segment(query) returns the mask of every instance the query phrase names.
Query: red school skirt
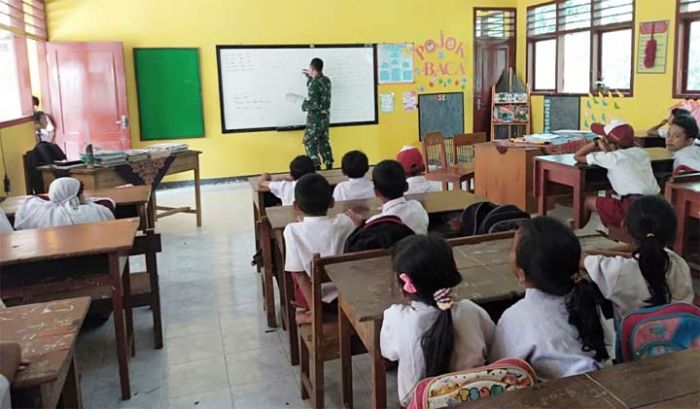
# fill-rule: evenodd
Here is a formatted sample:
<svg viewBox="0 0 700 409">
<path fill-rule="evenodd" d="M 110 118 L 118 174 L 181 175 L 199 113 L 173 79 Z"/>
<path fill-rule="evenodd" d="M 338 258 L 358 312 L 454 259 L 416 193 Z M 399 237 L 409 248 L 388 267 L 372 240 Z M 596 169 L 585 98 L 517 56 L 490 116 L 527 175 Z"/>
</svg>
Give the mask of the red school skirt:
<svg viewBox="0 0 700 409">
<path fill-rule="evenodd" d="M 633 202 L 642 195 L 627 195 L 620 199 L 608 197 L 596 197 L 596 210 L 604 226 L 608 227 L 612 226 L 621 227 L 628 209 Z"/>
</svg>

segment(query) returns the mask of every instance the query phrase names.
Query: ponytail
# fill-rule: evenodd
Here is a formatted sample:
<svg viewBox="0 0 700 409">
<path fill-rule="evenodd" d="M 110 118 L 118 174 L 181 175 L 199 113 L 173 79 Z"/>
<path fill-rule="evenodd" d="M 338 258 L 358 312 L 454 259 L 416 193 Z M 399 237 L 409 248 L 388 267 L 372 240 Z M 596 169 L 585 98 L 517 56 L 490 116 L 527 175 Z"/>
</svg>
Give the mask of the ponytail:
<svg viewBox="0 0 700 409">
<path fill-rule="evenodd" d="M 609 355 L 605 343 L 605 334 L 600 319 L 598 308 L 599 303 L 603 298 L 597 286 L 586 279 L 581 279 L 574 286 L 566 301 L 566 306 L 569 316 L 569 323 L 573 325 L 577 328 L 582 345 L 582 350 L 586 352 L 591 351 L 595 351 L 595 355 L 594 359 L 599 362 L 609 359 Z"/>
<path fill-rule="evenodd" d="M 450 372 L 450 363 L 454 345 L 454 325 L 453 323 L 451 309 L 446 310 L 440 310 L 437 318 L 430 328 L 424 333 L 421 339 L 421 345 L 425 362 L 425 377 L 431 377 Z"/>
<path fill-rule="evenodd" d="M 633 254 L 638 261 L 639 267 L 643 276 L 647 283 L 651 298 L 644 301 L 652 306 L 662 305 L 670 302 L 671 295 L 670 290 L 666 281 L 666 272 L 669 268 L 670 260 L 663 244 L 656 239 L 651 233 L 642 240 L 637 249 Z"/>
</svg>

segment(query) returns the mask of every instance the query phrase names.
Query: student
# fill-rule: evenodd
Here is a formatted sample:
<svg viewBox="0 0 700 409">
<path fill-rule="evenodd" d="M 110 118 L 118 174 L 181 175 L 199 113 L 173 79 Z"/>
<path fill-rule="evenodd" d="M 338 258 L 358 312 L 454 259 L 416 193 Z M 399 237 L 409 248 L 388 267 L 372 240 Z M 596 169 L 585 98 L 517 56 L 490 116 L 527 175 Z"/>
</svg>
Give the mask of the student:
<svg viewBox="0 0 700 409">
<path fill-rule="evenodd" d="M 113 203 L 110 199 L 92 199 L 81 201 L 82 183 L 75 178 L 65 177 L 54 180 L 49 187 L 48 200 L 42 197 L 36 196 L 29 197 L 24 201 L 15 215 L 15 229 L 19 230 L 26 229 L 44 228 L 97 222 L 110 220 L 114 220 Z"/>
<path fill-rule="evenodd" d="M 313 173 L 302 176 L 297 182 L 294 191 L 295 195 L 294 208 L 299 215 L 301 221 L 288 224 L 284 230 L 285 248 L 285 271 L 291 273 L 295 284 L 296 303 L 302 310 L 297 313 L 297 323 L 310 323 L 310 315 L 308 311 L 311 295 L 311 262 L 314 254 L 318 253 L 323 257 L 342 254 L 345 242 L 355 227 L 351 219 L 343 214 L 331 218 L 327 214 L 329 209 L 333 207 L 332 190 L 327 180 L 318 174 Z M 324 292 L 327 296 L 333 292 L 332 286 L 325 286 Z M 336 297 L 324 296 L 330 302 Z"/>
<path fill-rule="evenodd" d="M 667 137 L 670 130 L 670 126 L 678 116 L 689 116 L 691 111 L 681 108 L 675 108 L 670 111 L 669 117 L 664 119 L 660 122 L 652 127 L 647 131 L 647 136 L 658 136 L 663 138 Z M 669 125 L 669 128 L 662 128 L 667 125 Z"/>
<path fill-rule="evenodd" d="M 450 291 L 463 280 L 454 260 L 452 248 L 443 240 L 434 237 L 413 235 L 401 240 L 394 248 L 392 256 L 393 269 L 405 296 L 411 299 L 411 305 L 393 305 L 385 311 L 380 336 L 380 345 L 383 357 L 398 362 L 398 394 L 402 406 L 408 406 L 413 388 L 421 379 L 480 366 L 485 363 L 488 345 L 493 337 L 494 325 L 484 309 L 467 299 L 455 302 Z"/>
<path fill-rule="evenodd" d="M 587 255 L 583 263 L 590 277 L 598 286 L 603 296 L 613 303 L 617 318 L 622 318 L 635 310 L 644 306 L 653 306 L 666 304 L 672 302 L 682 302 L 693 303 L 693 292 L 689 266 L 680 256 L 668 248 L 674 241 L 676 236 L 677 220 L 673 207 L 661 196 L 645 196 L 632 203 L 628 210 L 624 225 L 625 229 L 635 241 L 628 256 Z"/>
<path fill-rule="evenodd" d="M 693 143 L 698 137 L 698 126 L 696 120 L 692 117 L 687 115 L 677 117 L 669 127 L 666 143 L 667 149 L 673 153 L 674 159 L 674 173 L 700 171 L 700 146 Z"/>
<path fill-rule="evenodd" d="M 575 154 L 575 158 L 578 162 L 593 165 L 597 165 L 607 169 L 607 177 L 615 193 L 619 198 L 592 196 L 586 197 L 584 205 L 585 212 L 582 222 L 582 227 L 589 221 L 591 212 L 596 211 L 599 215 L 602 223 L 606 226 L 621 226 L 626 210 L 635 199 L 642 195 L 652 195 L 660 193 L 660 189 L 653 172 L 649 156 L 643 149 L 633 146 L 634 138 L 634 130 L 630 125 L 618 120 L 614 120 L 608 125 L 596 123 L 592 125 L 591 130 L 595 133 L 603 137 L 580 148 Z"/>
<path fill-rule="evenodd" d="M 300 155 L 291 160 L 289 167 L 291 180 L 284 179 L 272 180 L 270 173 L 263 173 L 258 184 L 261 189 L 268 189 L 275 196 L 281 200 L 283 206 L 291 206 L 295 199 L 295 186 L 298 180 L 306 174 L 315 173 L 315 168 L 313 160 L 307 156 Z"/>
<path fill-rule="evenodd" d="M 4 210 L 0 208 L 0 234 L 3 234 L 12 232 L 13 230 L 12 226 L 4 212 Z"/>
<path fill-rule="evenodd" d="M 407 145 L 401 148 L 400 152 L 397 155 L 396 160 L 402 165 L 407 177 L 408 189 L 407 194 L 415 194 L 426 193 L 434 190 L 432 184 L 424 177 L 425 167 L 421 152 L 415 147 Z"/>
<path fill-rule="evenodd" d="M 37 142 L 47 142 L 54 143 L 55 139 L 55 127 L 50 116 L 44 112 L 39 110 L 40 101 L 36 96 L 32 96 L 33 106 L 33 117 L 35 125 L 35 130 Z"/>
<path fill-rule="evenodd" d="M 491 361 L 506 358 L 518 358 L 526 360 L 532 365 L 540 379 L 545 381 L 592 371 L 599 368 L 609 357 L 606 345 L 607 334 L 603 328 L 597 307 L 595 285 L 579 276 L 579 263 L 581 252 L 579 240 L 570 229 L 554 219 L 546 217 L 539 217 L 524 221 L 514 237 L 510 260 L 516 278 L 525 288 L 525 297 L 506 310 L 499 320 L 490 352 Z"/>
<path fill-rule="evenodd" d="M 356 150 L 345 153 L 342 159 L 341 166 L 342 172 L 350 179 L 336 185 L 333 196 L 336 201 L 365 199 L 374 197 L 374 188 L 373 183 L 365 178 L 365 174 L 369 171 L 369 165 L 367 156 L 363 152 Z"/>
<path fill-rule="evenodd" d="M 375 189 L 375 193 L 382 203 L 381 213 L 368 219 L 366 223 L 370 223 L 379 218 L 384 216 L 391 215 L 398 216 L 404 224 L 410 228 L 417 234 L 427 234 L 429 221 L 428 215 L 421 203 L 415 200 L 406 200 L 404 193 L 408 188 L 403 167 L 399 162 L 392 160 L 385 160 L 376 165 L 373 171 L 373 180 Z M 351 216 L 356 220 L 357 215 L 350 212 Z"/>
</svg>

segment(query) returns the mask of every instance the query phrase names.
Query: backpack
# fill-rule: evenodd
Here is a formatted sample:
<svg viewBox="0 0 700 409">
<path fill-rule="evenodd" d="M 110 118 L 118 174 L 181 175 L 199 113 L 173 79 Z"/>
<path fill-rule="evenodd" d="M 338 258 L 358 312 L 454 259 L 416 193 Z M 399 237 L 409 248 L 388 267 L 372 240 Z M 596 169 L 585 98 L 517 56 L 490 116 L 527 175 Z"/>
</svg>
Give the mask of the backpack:
<svg viewBox="0 0 700 409">
<path fill-rule="evenodd" d="M 415 234 L 413 230 L 404 224 L 398 216 L 387 215 L 375 219 L 356 228 L 347 239 L 344 248 L 344 253 L 356 252 L 360 251 L 389 248 L 405 237 Z"/>
<path fill-rule="evenodd" d="M 55 161 L 60 160 L 65 160 L 66 156 L 58 145 L 48 142 L 38 142 L 32 150 L 27 152 L 25 166 L 30 179 L 33 192 L 27 192 L 27 194 L 47 192 L 44 185 L 42 175 L 38 168 L 40 166 L 51 164 Z"/>
<path fill-rule="evenodd" d="M 533 368 L 525 361 L 518 359 L 502 359 L 490 365 L 424 379 L 416 385 L 408 409 L 433 409 L 459 406 L 466 402 L 479 400 L 511 391 L 526 388 L 534 385 L 538 381 Z"/>
<path fill-rule="evenodd" d="M 632 361 L 647 357 L 693 348 L 700 348 L 700 308 L 691 304 L 681 303 L 674 303 L 658 306 L 641 308 L 631 313 L 621 321 L 619 334 L 623 361 Z"/>
<path fill-rule="evenodd" d="M 479 202 L 471 205 L 464 209 L 461 216 L 461 235 L 466 236 L 488 234 L 513 230 L 517 229 L 522 221 L 530 219 L 530 215 L 513 205 L 499 205 L 489 202 Z"/>
</svg>

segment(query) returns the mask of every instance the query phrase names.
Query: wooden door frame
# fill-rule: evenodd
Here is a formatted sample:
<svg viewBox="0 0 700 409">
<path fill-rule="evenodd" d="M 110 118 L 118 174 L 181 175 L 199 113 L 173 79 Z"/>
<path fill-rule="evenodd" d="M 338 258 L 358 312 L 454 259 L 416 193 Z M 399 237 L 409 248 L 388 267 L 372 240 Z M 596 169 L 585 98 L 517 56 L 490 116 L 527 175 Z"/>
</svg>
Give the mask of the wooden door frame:
<svg viewBox="0 0 700 409">
<path fill-rule="evenodd" d="M 509 39 L 506 39 L 506 41 L 512 42 L 513 54 L 513 69 L 516 73 L 517 59 L 517 7 L 474 7 L 473 10 L 472 22 L 473 26 L 472 35 L 473 42 L 472 46 L 473 54 L 473 72 L 472 99 L 471 103 L 472 107 L 472 131 L 475 131 L 474 127 L 476 118 L 476 104 L 475 106 L 476 91 L 477 54 L 477 38 L 476 33 L 477 11 L 484 11 L 496 10 L 503 11 L 513 11 L 513 37 Z M 485 132 L 490 133 L 490 128 Z"/>
</svg>

